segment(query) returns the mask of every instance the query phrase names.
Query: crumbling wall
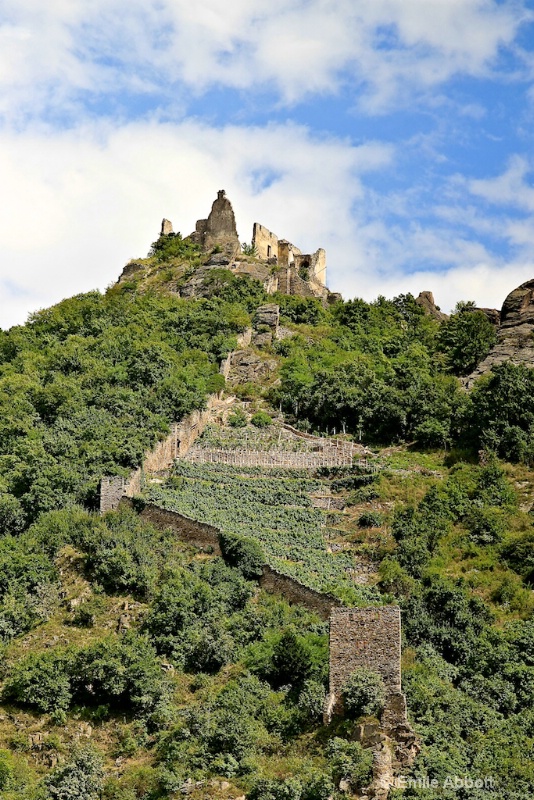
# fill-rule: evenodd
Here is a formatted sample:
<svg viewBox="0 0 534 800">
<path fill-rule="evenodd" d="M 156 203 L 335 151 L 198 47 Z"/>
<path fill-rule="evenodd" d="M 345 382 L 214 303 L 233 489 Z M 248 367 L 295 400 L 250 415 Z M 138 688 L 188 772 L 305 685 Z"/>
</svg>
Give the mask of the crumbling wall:
<svg viewBox="0 0 534 800">
<path fill-rule="evenodd" d="M 225 190 L 218 190 L 217 199 L 213 203 L 210 214 L 206 220 L 197 220 L 196 229 L 191 238 L 202 247 L 203 251 L 208 252 L 218 247 L 231 258 L 235 257 L 241 250 L 239 239 L 237 232 L 234 212 L 231 203 L 225 195 Z"/>
<path fill-rule="evenodd" d="M 342 605 L 340 600 L 330 595 L 323 594 L 305 586 L 289 576 L 284 575 L 265 564 L 259 581 L 260 587 L 268 592 L 281 595 L 289 602 L 293 604 L 299 604 L 318 614 L 323 620 L 329 620 L 332 609 Z"/>
<path fill-rule="evenodd" d="M 339 696 L 348 678 L 357 667 L 364 666 L 374 671 L 382 677 L 388 694 L 401 691 L 401 625 L 400 608 L 396 606 L 384 606 L 376 608 L 333 609 L 331 618 L 330 635 L 330 693 Z"/>
<path fill-rule="evenodd" d="M 257 257 L 266 260 L 270 258 L 274 258 L 278 259 L 279 250 L 278 237 L 262 225 L 254 222 L 253 231 L 252 243 L 255 248 Z"/>
<path fill-rule="evenodd" d="M 175 532 L 179 540 L 200 549 L 208 549 L 216 555 L 221 556 L 219 540 L 220 531 L 215 527 L 187 517 L 177 512 L 167 510 L 155 505 L 146 503 L 138 513 L 142 518 L 162 530 L 170 529 Z M 132 507 L 133 503 L 130 498 L 123 498 L 121 503 Z"/>
</svg>

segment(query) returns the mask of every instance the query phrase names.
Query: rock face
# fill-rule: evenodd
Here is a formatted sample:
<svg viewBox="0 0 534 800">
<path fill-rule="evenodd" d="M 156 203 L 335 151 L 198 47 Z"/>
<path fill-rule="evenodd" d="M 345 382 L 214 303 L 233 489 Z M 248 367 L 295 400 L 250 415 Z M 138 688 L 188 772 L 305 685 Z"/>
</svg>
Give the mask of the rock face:
<svg viewBox="0 0 534 800">
<path fill-rule="evenodd" d="M 257 346 L 262 346 L 271 343 L 273 340 L 278 338 L 279 322 L 279 306 L 275 304 L 267 304 L 257 308 L 254 320 L 254 329 L 255 331 L 252 342 Z"/>
<path fill-rule="evenodd" d="M 231 203 L 225 195 L 225 190 L 219 190 L 217 197 L 213 204 L 209 217 L 205 220 L 198 220 L 196 224 L 196 230 L 190 237 L 201 246 L 204 252 L 209 252 L 218 246 L 230 258 L 234 258 L 241 250 L 239 239 L 237 232 L 234 212 Z"/>
<path fill-rule="evenodd" d="M 470 388 L 478 377 L 490 371 L 494 366 L 509 361 L 515 364 L 520 364 L 534 368 L 534 279 L 523 284 L 509 294 L 504 303 L 500 315 L 500 325 L 497 343 L 488 356 L 464 382 L 465 388 Z"/>
<path fill-rule="evenodd" d="M 429 316 L 440 322 L 447 320 L 449 318 L 447 314 L 441 312 L 435 303 L 433 294 L 429 291 L 422 291 L 416 299 L 416 303 L 422 307 Z"/>
<path fill-rule="evenodd" d="M 274 359 L 262 358 L 251 350 L 238 350 L 232 355 L 231 370 L 227 381 L 230 386 L 251 382 L 259 382 L 269 377 L 272 372 L 276 369 L 277 363 Z"/>
</svg>

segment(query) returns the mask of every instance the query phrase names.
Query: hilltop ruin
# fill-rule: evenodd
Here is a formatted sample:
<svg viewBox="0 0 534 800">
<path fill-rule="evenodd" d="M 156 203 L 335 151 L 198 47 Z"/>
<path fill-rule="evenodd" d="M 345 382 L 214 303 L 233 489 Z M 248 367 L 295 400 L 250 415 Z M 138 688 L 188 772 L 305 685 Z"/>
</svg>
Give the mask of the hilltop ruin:
<svg viewBox="0 0 534 800">
<path fill-rule="evenodd" d="M 237 230 L 233 207 L 224 190 L 219 190 L 208 217 L 197 221 L 194 232 L 188 237 L 200 247 L 207 257 L 204 268 L 226 268 L 237 274 L 248 275 L 262 282 L 266 291 L 271 294 L 277 291 L 286 294 L 320 298 L 326 300 L 331 296 L 326 286 L 326 252 L 322 247 L 313 253 L 305 253 L 286 239 L 282 239 L 258 222 L 254 223 L 252 235 L 252 255 L 243 254 Z M 159 236 L 165 236 L 173 233 L 172 223 L 164 218 Z M 184 291 L 185 296 L 195 294 L 197 282 L 193 279 Z"/>
</svg>

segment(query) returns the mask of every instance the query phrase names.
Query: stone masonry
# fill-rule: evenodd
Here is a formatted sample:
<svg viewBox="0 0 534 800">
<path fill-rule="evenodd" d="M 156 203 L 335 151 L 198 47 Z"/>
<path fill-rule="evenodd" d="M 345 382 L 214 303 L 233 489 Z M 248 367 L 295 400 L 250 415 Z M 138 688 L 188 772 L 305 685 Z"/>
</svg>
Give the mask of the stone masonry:
<svg viewBox="0 0 534 800">
<path fill-rule="evenodd" d="M 240 252 L 241 248 L 237 232 L 234 212 L 231 203 L 225 195 L 225 190 L 219 190 L 217 197 L 212 206 L 210 214 L 206 220 L 197 220 L 196 229 L 191 238 L 202 247 L 203 252 L 209 252 L 218 246 L 229 258 L 233 258 Z"/>
<path fill-rule="evenodd" d="M 401 644 L 401 624 L 400 609 L 396 606 L 333 609 L 330 630 L 330 693 L 338 698 L 349 676 L 357 667 L 365 666 L 377 673 L 383 678 L 388 694 L 399 692 L 401 688 L 401 670 L 400 666 Z"/>
</svg>

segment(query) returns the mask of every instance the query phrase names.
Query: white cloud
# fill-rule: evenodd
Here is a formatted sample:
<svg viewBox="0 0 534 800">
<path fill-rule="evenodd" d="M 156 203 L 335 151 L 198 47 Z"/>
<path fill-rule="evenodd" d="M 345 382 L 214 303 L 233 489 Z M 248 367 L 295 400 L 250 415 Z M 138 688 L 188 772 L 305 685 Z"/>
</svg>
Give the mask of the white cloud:
<svg viewBox="0 0 534 800">
<path fill-rule="evenodd" d="M 179 124 L 148 122 L 126 124 L 119 128 L 101 124 L 58 133 L 37 128 L 20 134 L 0 132 L 0 166 L 4 196 L 10 200 L 0 208 L 0 326 L 23 322 L 29 312 L 76 293 L 106 286 L 117 278 L 127 259 L 145 255 L 165 215 L 184 236 L 194 229 L 195 220 L 207 214 L 218 189 L 225 188 L 234 206 L 241 240 L 250 241 L 253 221 L 258 221 L 310 252 L 320 246 L 327 248 L 330 288 L 348 297 L 358 295 L 370 300 L 380 293 L 387 295 L 431 289 L 444 309 L 450 309 L 460 299 L 475 299 L 479 304 L 499 307 L 508 291 L 534 275 L 534 256 L 524 246 L 532 229 L 531 220 L 504 220 L 492 227 L 460 193 L 467 185 L 465 178 L 455 177 L 451 193 L 442 192 L 435 206 L 426 208 L 416 186 L 404 195 L 380 194 L 368 187 L 372 173 L 394 171 L 397 152 L 378 141 L 356 146 L 345 140 L 313 136 L 307 129 L 290 124 L 248 129 L 231 126 L 219 130 L 192 121 Z M 490 232 L 517 246 L 517 254 L 506 263 L 483 243 Z"/>
<path fill-rule="evenodd" d="M 304 129 L 291 124 L 252 129 L 230 127 L 218 131 L 191 121 L 180 125 L 148 123 L 129 124 L 118 129 L 102 126 L 52 134 L 39 130 L 18 134 L 0 133 L 1 170 L 4 196 L 10 199 L 0 210 L 0 323 L 3 327 L 24 321 L 28 312 L 89 288 L 103 288 L 116 279 L 128 258 L 145 255 L 159 231 L 160 219 L 167 216 L 185 236 L 193 230 L 196 219 L 207 215 L 218 188 L 225 188 L 234 204 L 241 240 L 250 240 L 253 221 L 259 221 L 309 250 L 328 245 L 339 236 L 344 242 L 352 233 L 351 206 L 365 195 L 360 175 L 388 164 L 392 156 L 390 147 L 377 143 L 354 146 L 336 139 L 315 139 Z M 270 187 L 259 191 L 254 177 L 258 170 L 276 174 Z"/>
<path fill-rule="evenodd" d="M 533 18 L 520 1 L 504 4 L 491 0 L 357 0 L 231 0 L 202 0 L 201 4 L 183 0 L 94 0 L 88 4 L 65 0 L 3 0 L 4 23 L 0 28 L 0 86 L 3 90 L 0 111 L 11 119 L 46 108 L 50 110 L 86 97 L 86 93 L 120 96 L 121 92 L 159 93 L 171 101 L 182 85 L 198 93 L 213 85 L 249 89 L 273 85 L 285 101 L 294 102 L 309 93 L 336 91 L 347 80 L 364 90 L 363 103 L 367 110 L 377 111 L 406 99 L 413 90 L 428 90 L 459 72 L 475 75 L 488 73 L 502 48 L 512 44 L 522 23 Z"/>
<path fill-rule="evenodd" d="M 508 167 L 504 173 L 495 178 L 473 180 L 469 182 L 468 187 L 472 194 L 479 196 L 494 204 L 513 206 L 525 211 L 534 211 L 534 190 L 533 181 L 528 179 L 528 174 L 532 172 L 532 167 L 526 158 L 516 155 L 510 159 Z"/>
</svg>

